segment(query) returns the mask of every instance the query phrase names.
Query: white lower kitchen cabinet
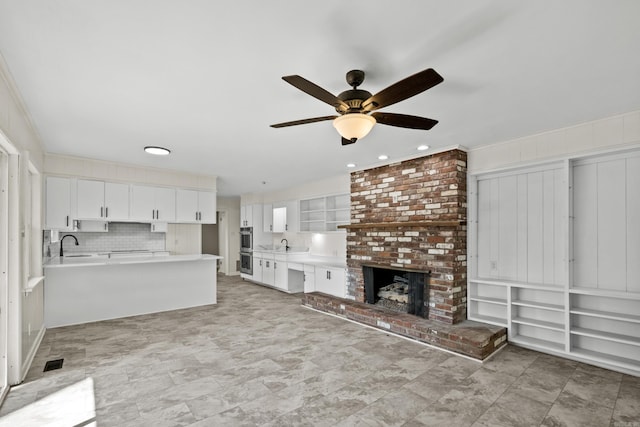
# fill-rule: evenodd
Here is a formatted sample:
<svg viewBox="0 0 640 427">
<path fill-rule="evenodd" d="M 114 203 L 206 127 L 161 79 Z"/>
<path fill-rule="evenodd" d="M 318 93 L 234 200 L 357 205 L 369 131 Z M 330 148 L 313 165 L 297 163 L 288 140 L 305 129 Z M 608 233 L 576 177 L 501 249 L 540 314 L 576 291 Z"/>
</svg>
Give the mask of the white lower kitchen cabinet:
<svg viewBox="0 0 640 427">
<path fill-rule="evenodd" d="M 321 266 L 317 266 L 315 269 L 315 291 L 320 292 L 342 298 L 346 298 L 346 276 L 344 268 L 333 268 Z"/>
<path fill-rule="evenodd" d="M 295 293 L 302 292 L 304 288 L 304 281 L 303 264 L 295 261 L 300 256 L 295 255 L 277 254 L 266 252 L 253 252 L 253 275 L 244 278 L 260 284 L 267 285 L 288 293 Z M 294 262 L 290 262 L 289 259 L 294 260 Z"/>
<path fill-rule="evenodd" d="M 307 293 L 311 292 L 315 292 L 315 267 L 312 265 L 305 264 L 303 268 L 304 276 L 303 275 L 304 292 Z"/>
</svg>

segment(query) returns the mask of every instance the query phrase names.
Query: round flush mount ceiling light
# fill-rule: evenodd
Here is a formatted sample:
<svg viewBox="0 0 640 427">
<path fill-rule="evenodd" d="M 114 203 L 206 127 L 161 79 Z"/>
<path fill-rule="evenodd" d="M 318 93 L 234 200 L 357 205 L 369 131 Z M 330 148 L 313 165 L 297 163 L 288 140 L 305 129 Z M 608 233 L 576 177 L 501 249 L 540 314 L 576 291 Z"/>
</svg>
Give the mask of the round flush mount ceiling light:
<svg viewBox="0 0 640 427">
<path fill-rule="evenodd" d="M 427 145 L 421 145 L 417 147 L 417 150 L 422 151 L 428 150 L 429 148 L 429 146 Z"/>
<path fill-rule="evenodd" d="M 379 160 L 387 160 L 388 158 L 388 156 L 384 154 L 380 155 L 378 157 Z"/>
<path fill-rule="evenodd" d="M 150 154 L 164 156 L 164 155 L 168 155 L 172 152 L 168 149 L 163 147 L 153 146 L 146 146 L 145 148 L 144 146 L 144 151 Z"/>
</svg>

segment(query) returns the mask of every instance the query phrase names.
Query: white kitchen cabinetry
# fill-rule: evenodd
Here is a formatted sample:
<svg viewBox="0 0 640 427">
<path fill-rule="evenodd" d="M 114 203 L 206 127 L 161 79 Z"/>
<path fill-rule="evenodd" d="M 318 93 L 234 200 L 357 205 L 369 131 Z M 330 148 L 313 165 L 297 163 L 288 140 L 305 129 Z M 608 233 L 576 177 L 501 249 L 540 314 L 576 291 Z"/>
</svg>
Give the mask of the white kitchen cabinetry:
<svg viewBox="0 0 640 427">
<path fill-rule="evenodd" d="M 346 278 L 345 269 L 341 268 L 334 268 L 319 266 L 315 268 L 315 291 L 320 292 L 342 298 L 346 298 Z"/>
<path fill-rule="evenodd" d="M 284 203 L 274 204 L 273 211 L 273 232 L 279 233 L 286 232 L 297 232 L 297 201 L 290 201 Z"/>
<path fill-rule="evenodd" d="M 274 262 L 274 286 L 280 289 L 284 290 L 288 290 L 288 276 L 287 259 L 286 255 L 275 255 Z"/>
<path fill-rule="evenodd" d="M 304 286 L 304 292 L 307 293 L 311 292 L 315 292 L 316 288 L 315 287 L 315 267 L 312 265 L 304 264 L 303 268 L 304 270 L 303 282 Z"/>
<path fill-rule="evenodd" d="M 253 205 L 242 205 L 241 208 L 241 227 L 253 227 Z"/>
<path fill-rule="evenodd" d="M 263 207 L 263 219 L 262 217 L 263 225 L 263 231 L 269 233 L 273 232 L 273 205 L 271 204 L 264 204 Z"/>
<path fill-rule="evenodd" d="M 256 282 L 263 282 L 263 273 L 262 275 L 263 267 L 263 261 L 262 254 L 258 252 L 253 252 L 252 263 L 253 261 L 252 268 L 252 275 L 250 279 Z"/>
<path fill-rule="evenodd" d="M 326 196 L 309 199 L 300 200 L 299 218 L 300 222 L 299 230 L 302 232 L 315 232 L 338 231 L 338 226 L 350 223 L 350 194 L 340 194 L 338 195 Z"/>
<path fill-rule="evenodd" d="M 145 221 L 152 221 L 175 222 L 176 218 L 176 194 L 175 189 L 171 188 L 131 185 L 131 206 L 130 217 L 132 220 Z"/>
<path fill-rule="evenodd" d="M 114 183 L 99 181 L 78 179 L 77 182 L 77 219 L 102 220 L 109 220 L 113 221 L 129 219 L 129 184 Z"/>
<path fill-rule="evenodd" d="M 68 178 L 54 177 L 46 177 L 46 201 L 45 206 L 46 210 L 45 219 L 45 229 L 55 229 L 63 231 L 73 231 L 74 217 L 72 211 L 72 180 Z"/>
<path fill-rule="evenodd" d="M 262 263 L 262 278 L 261 282 L 270 286 L 274 286 L 275 281 L 275 277 L 274 258 L 273 254 L 263 254 Z"/>
<path fill-rule="evenodd" d="M 262 215 L 262 205 L 258 204 L 254 204 L 250 205 L 241 205 L 241 227 L 252 227 L 257 228 L 261 225 L 263 220 Z"/>
<path fill-rule="evenodd" d="M 216 192 L 193 190 L 178 189 L 176 192 L 176 221 L 180 223 L 197 223 L 216 224 Z"/>
</svg>

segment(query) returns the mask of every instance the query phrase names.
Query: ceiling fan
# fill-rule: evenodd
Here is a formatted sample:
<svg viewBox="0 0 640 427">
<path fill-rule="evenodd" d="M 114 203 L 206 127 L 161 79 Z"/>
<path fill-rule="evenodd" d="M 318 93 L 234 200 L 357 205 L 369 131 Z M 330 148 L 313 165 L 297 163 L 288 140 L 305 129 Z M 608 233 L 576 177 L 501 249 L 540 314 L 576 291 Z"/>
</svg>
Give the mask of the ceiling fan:
<svg viewBox="0 0 640 427">
<path fill-rule="evenodd" d="M 365 76 L 364 70 L 351 70 L 346 75 L 346 81 L 352 88 L 335 96 L 326 90 L 298 75 L 284 76 L 282 79 L 304 92 L 334 107 L 338 115 L 325 116 L 274 124 L 270 127 L 278 128 L 324 121 L 333 120 L 333 124 L 342 137 L 342 145 L 352 144 L 367 135 L 375 123 L 406 128 L 428 130 L 437 124 L 438 120 L 415 116 L 374 111 L 393 104 L 418 94 L 440 83 L 444 80 L 435 70 L 429 68 L 408 77 L 393 84 L 373 95 L 369 92 L 358 88 L 364 80 Z"/>
</svg>

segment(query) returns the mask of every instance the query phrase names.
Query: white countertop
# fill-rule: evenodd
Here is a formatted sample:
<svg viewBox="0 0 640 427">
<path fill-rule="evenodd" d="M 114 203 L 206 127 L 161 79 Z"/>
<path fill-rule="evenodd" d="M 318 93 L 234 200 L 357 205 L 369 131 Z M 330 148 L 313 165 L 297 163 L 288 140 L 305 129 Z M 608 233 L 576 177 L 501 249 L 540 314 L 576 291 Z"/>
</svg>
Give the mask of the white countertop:
<svg viewBox="0 0 640 427">
<path fill-rule="evenodd" d="M 52 259 L 43 266 L 46 270 L 48 268 L 71 267 L 98 266 L 111 265 L 150 263 L 169 262 L 195 261 L 204 260 L 213 260 L 222 259 L 223 257 L 215 255 L 201 254 L 195 254 L 193 255 L 170 255 L 142 257 L 109 258 L 104 256 L 76 257 L 57 257 Z"/>
</svg>

